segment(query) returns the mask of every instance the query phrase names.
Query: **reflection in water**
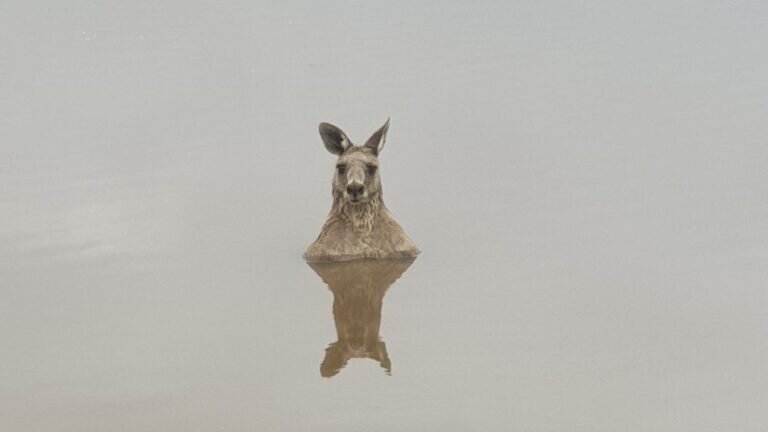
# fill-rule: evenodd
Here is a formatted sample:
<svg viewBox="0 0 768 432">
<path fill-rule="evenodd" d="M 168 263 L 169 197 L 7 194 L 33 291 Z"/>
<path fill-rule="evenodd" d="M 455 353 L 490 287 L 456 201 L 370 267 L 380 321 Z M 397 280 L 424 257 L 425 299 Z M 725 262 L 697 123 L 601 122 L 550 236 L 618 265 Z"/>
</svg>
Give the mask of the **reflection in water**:
<svg viewBox="0 0 768 432">
<path fill-rule="evenodd" d="M 348 362 L 352 358 L 368 358 L 378 361 L 389 375 L 391 371 L 391 363 L 387 353 L 385 344 L 379 336 L 383 298 L 388 288 L 408 269 L 415 258 L 401 259 L 360 260 L 336 263 L 308 263 L 328 286 L 334 295 L 333 312 L 337 335 L 337 341 L 329 345 L 320 368 L 322 377 L 334 377 Z"/>
</svg>

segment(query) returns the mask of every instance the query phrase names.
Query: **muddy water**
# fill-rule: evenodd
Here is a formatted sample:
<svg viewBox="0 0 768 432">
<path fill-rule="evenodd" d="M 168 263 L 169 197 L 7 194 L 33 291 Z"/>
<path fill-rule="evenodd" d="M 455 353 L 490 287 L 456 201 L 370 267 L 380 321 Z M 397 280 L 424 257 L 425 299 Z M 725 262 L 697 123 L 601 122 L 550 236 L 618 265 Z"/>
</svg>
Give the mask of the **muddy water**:
<svg viewBox="0 0 768 432">
<path fill-rule="evenodd" d="M 639 4 L 549 2 L 525 4 L 429 2 L 370 5 L 342 2 L 278 6 L 255 2 L 72 2 L 43 4 L 13 1 L 0 8 L 0 431 L 464 431 L 468 430 L 595 431 L 763 431 L 768 421 L 768 190 L 766 16 L 765 6 L 690 2 Z M 334 158 L 325 151 L 315 128 L 321 120 L 338 124 L 359 144 L 390 116 L 392 123 L 380 163 L 386 204 L 423 253 L 412 263 L 351 264 L 337 268 L 311 268 L 300 255 L 317 234 L 328 209 Z"/>
</svg>

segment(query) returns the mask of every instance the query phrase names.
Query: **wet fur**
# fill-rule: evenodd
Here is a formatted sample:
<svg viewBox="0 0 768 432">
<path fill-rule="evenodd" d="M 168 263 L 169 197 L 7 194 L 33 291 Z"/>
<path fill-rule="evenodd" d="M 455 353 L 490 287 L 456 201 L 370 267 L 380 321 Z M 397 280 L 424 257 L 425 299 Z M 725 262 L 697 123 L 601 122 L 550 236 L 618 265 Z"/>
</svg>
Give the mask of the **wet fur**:
<svg viewBox="0 0 768 432">
<path fill-rule="evenodd" d="M 415 257 L 420 252 L 386 208 L 379 193 L 367 202 L 354 204 L 347 201 L 340 197 L 335 197 L 332 209 L 318 237 L 308 248 L 304 256 L 307 261 L 321 262 L 325 261 L 334 262 L 365 258 L 382 258 Z"/>
<path fill-rule="evenodd" d="M 340 174 L 334 175 L 333 188 L 333 205 L 317 239 L 309 246 L 304 255 L 306 261 L 323 262 L 335 262 L 366 258 L 393 258 L 414 257 L 420 253 L 418 249 L 386 208 L 383 201 L 379 173 L 366 175 L 366 201 L 356 203 L 345 199 L 346 176 Z M 378 149 L 370 149 L 368 142 L 365 146 L 354 146 L 350 144 L 345 148 L 338 150 L 338 163 L 347 163 L 359 175 L 361 166 L 365 163 L 378 163 Z M 334 131 L 333 137 L 348 143 L 348 138 L 341 132 Z M 330 148 L 335 148 L 332 141 Z"/>
</svg>

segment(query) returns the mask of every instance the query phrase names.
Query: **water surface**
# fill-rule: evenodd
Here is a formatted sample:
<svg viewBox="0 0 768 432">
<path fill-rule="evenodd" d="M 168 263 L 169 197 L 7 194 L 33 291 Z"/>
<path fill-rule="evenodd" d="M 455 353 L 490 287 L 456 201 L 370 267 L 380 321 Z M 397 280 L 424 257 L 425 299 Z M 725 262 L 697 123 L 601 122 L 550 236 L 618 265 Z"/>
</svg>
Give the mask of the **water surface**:
<svg viewBox="0 0 768 432">
<path fill-rule="evenodd" d="M 388 2 L 302 2 L 279 6 L 260 2 L 12 2 L 0 6 L 0 385 L 0 429 L 11 431 L 468 431 L 763 431 L 768 421 L 768 193 L 766 7 L 760 3 L 654 2 L 632 5 L 609 2 Z M 337 280 L 305 264 L 300 255 L 317 234 L 329 207 L 334 158 L 325 151 L 316 129 L 321 120 L 338 124 L 359 145 L 391 115 L 392 123 L 380 163 L 386 204 L 423 253 L 398 279 L 398 269 L 349 270 Z"/>
</svg>

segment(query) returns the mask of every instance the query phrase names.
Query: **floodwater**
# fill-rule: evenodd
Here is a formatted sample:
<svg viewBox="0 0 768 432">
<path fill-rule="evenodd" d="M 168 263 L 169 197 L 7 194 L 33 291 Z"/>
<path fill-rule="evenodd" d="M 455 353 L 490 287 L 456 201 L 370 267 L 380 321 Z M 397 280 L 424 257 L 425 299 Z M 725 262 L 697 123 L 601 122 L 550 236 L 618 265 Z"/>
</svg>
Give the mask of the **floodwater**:
<svg viewBox="0 0 768 432">
<path fill-rule="evenodd" d="M 761 2 L 406 2 L 306 2 L 279 5 L 253 1 L 11 2 L 0 5 L 0 430 L 7 431 L 676 431 L 765 431 L 768 418 L 768 61 L 768 8 Z M 334 157 L 326 152 L 316 131 L 319 121 L 334 122 L 359 144 L 391 115 L 392 122 L 380 162 L 386 204 L 423 253 L 415 261 L 309 266 L 300 256 L 319 231 L 329 207 Z"/>
</svg>

